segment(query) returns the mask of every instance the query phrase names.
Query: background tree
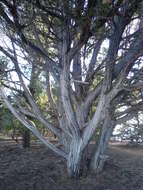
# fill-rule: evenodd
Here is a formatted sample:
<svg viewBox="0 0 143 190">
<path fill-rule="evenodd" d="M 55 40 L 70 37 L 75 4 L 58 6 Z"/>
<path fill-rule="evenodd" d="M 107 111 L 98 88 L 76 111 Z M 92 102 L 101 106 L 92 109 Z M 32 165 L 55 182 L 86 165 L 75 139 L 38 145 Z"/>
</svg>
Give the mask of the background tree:
<svg viewBox="0 0 143 190">
<path fill-rule="evenodd" d="M 9 58 L 18 77 L 18 88 L 17 84 L 12 91 L 21 89 L 26 103 L 24 109 L 18 100 L 18 110 L 13 107 L 4 88 L 4 83 L 1 83 L 0 92 L 3 99 L 8 107 L 18 120 L 46 145 L 55 152 L 67 160 L 67 171 L 70 176 L 77 177 L 82 174 L 86 165 L 88 146 L 93 136 L 98 133 L 98 138 L 97 145 L 90 159 L 90 168 L 96 173 L 100 172 L 103 167 L 105 159 L 104 154 L 110 137 L 115 126 L 133 117 L 138 111 L 142 110 L 142 61 L 143 47 L 142 10 L 142 1 L 129 0 L 105 1 L 90 0 L 86 1 L 49 1 L 13 1 L 2 0 L 0 3 L 0 13 L 1 29 L 10 45 L 4 46 L 0 46 L 0 51 Z M 41 88 L 47 92 L 51 112 L 50 115 L 55 119 L 51 122 L 49 119 L 49 110 L 41 110 L 37 103 L 37 95 L 33 87 L 31 91 L 31 86 L 25 81 L 34 75 L 36 80 L 45 81 L 45 85 Z M 40 123 L 54 134 L 62 146 L 57 146 L 53 144 L 41 134 L 37 126 Z M 30 75 L 25 76 L 22 69 L 23 59 L 29 67 Z M 56 92 L 54 95 L 51 86 L 54 86 Z M 35 67 L 39 74 L 40 70 L 40 77 L 34 71 Z M 106 48 L 106 53 L 102 50 Z M 93 104 L 95 110 L 93 111 Z"/>
<path fill-rule="evenodd" d="M 123 141 L 128 141 L 130 145 L 131 144 L 136 145 L 142 143 L 143 141 L 143 126 L 142 113 L 140 113 L 140 114 L 136 116 L 132 119 L 129 121 L 127 121 L 121 125 L 119 129 L 117 131 L 117 136 Z"/>
<path fill-rule="evenodd" d="M 14 140 L 19 144 L 18 137 L 20 134 L 22 137 L 23 147 L 26 148 L 30 146 L 30 131 L 27 129 L 22 127 L 22 126 L 18 121 L 12 114 L 5 106 L 5 105 L 1 103 L 0 110 L 0 116 L 1 130 L 2 134 L 10 136 Z M 0 79 L 2 84 L 6 86 L 8 88 L 12 88 L 12 86 L 8 86 L 9 82 L 12 82 L 10 74 L 15 70 L 13 69 L 8 69 L 10 65 L 8 59 L 5 58 L 7 57 L 1 56 L 0 59 L 0 69 L 1 75 Z M 12 93 L 11 94 L 9 90 L 8 97 L 8 99 L 11 100 L 12 104 L 15 105 L 16 105 L 15 98 L 16 96 L 20 96 L 21 94 L 19 89 L 19 93 L 17 90 L 16 94 Z"/>
</svg>

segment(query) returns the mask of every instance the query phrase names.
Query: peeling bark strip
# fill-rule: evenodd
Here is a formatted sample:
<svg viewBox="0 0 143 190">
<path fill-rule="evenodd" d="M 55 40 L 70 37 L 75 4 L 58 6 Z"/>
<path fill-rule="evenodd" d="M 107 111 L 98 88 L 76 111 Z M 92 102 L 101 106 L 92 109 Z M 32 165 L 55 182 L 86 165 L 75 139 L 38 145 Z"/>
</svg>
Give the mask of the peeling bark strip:
<svg viewBox="0 0 143 190">
<path fill-rule="evenodd" d="M 70 145 L 70 147 L 68 159 L 67 164 L 68 172 L 71 177 L 76 177 L 80 175 L 80 171 L 81 159 L 81 153 L 82 155 L 80 148 L 80 143 L 77 139 L 73 139 Z"/>
<path fill-rule="evenodd" d="M 70 177 L 79 177 L 85 171 L 90 164 L 90 169 L 96 173 L 100 172 L 103 168 L 105 160 L 105 152 L 113 129 L 116 125 L 128 120 L 143 110 L 142 86 L 143 80 L 142 74 L 143 68 L 142 64 L 143 48 L 143 0 L 137 0 L 99 1 L 93 0 L 79 1 L 66 1 L 62 0 L 46 1 L 12 1 L 2 0 L 0 3 L 0 14 L 1 32 L 12 45 L 6 44 L 0 45 L 0 52 L 10 60 L 10 70 L 2 61 L 2 70 L 0 67 L 0 96 L 16 118 L 27 128 L 42 142 L 48 147 L 66 160 L 67 164 L 67 171 Z M 39 125 L 50 131 L 56 137 L 57 145 L 46 139 L 40 132 Z M 88 145 L 94 136 L 98 137 L 95 143 L 95 148 L 92 153 L 92 158 L 88 154 Z M 45 102 L 42 105 L 38 102 L 43 94 Z M 16 103 L 14 104 L 8 97 L 11 93 Z M 12 72 L 16 72 L 18 77 L 16 82 Z M 109 46 L 105 45 L 108 40 Z"/>
</svg>

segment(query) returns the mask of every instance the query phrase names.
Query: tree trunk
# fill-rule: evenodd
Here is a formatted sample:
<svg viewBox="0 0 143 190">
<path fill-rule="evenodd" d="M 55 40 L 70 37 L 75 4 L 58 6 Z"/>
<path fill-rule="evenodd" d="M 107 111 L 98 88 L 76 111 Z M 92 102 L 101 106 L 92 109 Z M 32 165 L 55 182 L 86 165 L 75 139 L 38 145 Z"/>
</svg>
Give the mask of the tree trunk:
<svg viewBox="0 0 143 190">
<path fill-rule="evenodd" d="M 86 173 L 87 171 L 87 152 L 88 148 L 87 147 L 83 150 L 81 150 L 81 140 L 79 139 L 76 139 L 72 140 L 72 141 L 70 145 L 70 149 L 69 156 L 67 162 L 67 168 L 69 177 L 77 178 L 83 175 L 83 173 Z"/>
<path fill-rule="evenodd" d="M 28 129 L 24 129 L 24 131 L 22 133 L 23 138 L 22 141 L 23 148 L 29 148 L 30 146 L 30 130 Z"/>
<path fill-rule="evenodd" d="M 90 169 L 96 174 L 100 173 L 103 169 L 105 161 L 107 160 L 107 156 L 105 154 L 106 148 L 107 150 L 108 143 L 110 139 L 114 126 L 115 125 L 111 122 L 110 118 L 107 117 L 104 122 L 100 137 L 99 138 L 98 144 L 95 152 L 93 155 L 92 159 L 91 160 Z"/>
</svg>

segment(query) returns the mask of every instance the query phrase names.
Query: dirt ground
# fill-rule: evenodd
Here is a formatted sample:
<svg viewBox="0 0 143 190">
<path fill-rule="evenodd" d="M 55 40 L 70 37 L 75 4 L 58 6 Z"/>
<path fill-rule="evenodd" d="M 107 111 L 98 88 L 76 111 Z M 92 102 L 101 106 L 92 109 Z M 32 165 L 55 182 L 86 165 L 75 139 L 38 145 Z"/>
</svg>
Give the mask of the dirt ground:
<svg viewBox="0 0 143 190">
<path fill-rule="evenodd" d="M 129 147 L 124 145 L 114 144 L 110 144 L 107 154 L 110 156 L 110 161 L 107 162 L 104 169 L 104 172 L 96 177 L 90 173 L 87 177 L 83 177 L 78 180 L 69 179 L 67 176 L 66 169 L 65 165 L 62 159 L 57 156 L 51 151 L 44 146 L 40 145 L 33 144 L 32 147 L 26 150 L 21 149 L 11 142 L 4 141 L 0 141 L 0 190 L 143 190 L 143 147 Z"/>
</svg>

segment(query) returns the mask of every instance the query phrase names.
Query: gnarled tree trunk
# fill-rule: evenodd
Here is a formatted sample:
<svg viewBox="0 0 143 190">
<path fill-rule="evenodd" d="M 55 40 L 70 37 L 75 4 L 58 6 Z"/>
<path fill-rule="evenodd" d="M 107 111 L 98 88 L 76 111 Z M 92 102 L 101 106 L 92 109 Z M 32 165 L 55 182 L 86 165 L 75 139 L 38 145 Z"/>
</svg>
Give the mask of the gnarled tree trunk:
<svg viewBox="0 0 143 190">
<path fill-rule="evenodd" d="M 19 1 L 0 1 L 0 20 L 2 28 L 2 32 L 10 44 L 0 45 L 0 51 L 11 60 L 10 65 L 12 69 L 6 68 L 0 84 L 0 95 L 16 118 L 42 142 L 56 153 L 66 159 L 68 172 L 71 177 L 77 177 L 82 174 L 86 165 L 87 147 L 93 136 L 97 131 L 98 126 L 101 125 L 101 131 L 95 152 L 92 157 L 91 168 L 96 174 L 102 170 L 105 160 L 104 154 L 114 126 L 108 113 L 111 104 L 116 99 L 116 107 L 113 112 L 116 122 L 120 123 L 136 114 L 139 110 L 142 110 L 142 100 L 141 96 L 142 84 L 140 84 L 141 76 L 135 82 L 136 75 L 141 75 L 142 63 L 140 67 L 136 67 L 136 63 L 141 63 L 143 54 L 143 48 L 142 11 L 140 8 L 142 5 L 142 0 L 134 1 L 117 1 L 113 3 L 101 1 L 93 1 L 89 0 L 83 1 L 59 1 L 56 0 L 52 1 L 24 1 L 17 3 Z M 52 132 L 63 146 L 57 146 L 41 135 L 39 128 L 38 123 Z M 40 106 L 37 100 L 41 94 L 39 90 L 39 81 L 43 95 L 46 89 L 48 97 L 43 98 L 50 104 L 50 109 L 45 109 L 45 104 Z M 19 80 L 12 79 L 8 87 L 7 83 L 13 74 L 12 72 L 16 72 Z M 132 23 L 135 18 L 137 27 L 133 33 Z M 11 94 L 15 95 L 15 99 L 11 100 L 7 97 Z M 51 84 L 56 89 L 56 93 L 52 93 Z M 138 94 L 133 100 L 132 90 Z M 95 113 L 88 115 L 95 105 Z M 22 94 L 21 101 L 15 92 Z M 24 137 L 27 145 L 28 137 L 26 133 Z M 27 69 L 23 69 L 26 65 L 30 69 L 27 75 Z M 10 87 L 12 93 L 4 91 Z M 20 62 L 22 57 L 24 58 L 24 65 Z M 108 47 L 103 42 L 109 41 Z M 99 11 L 91 11 L 91 9 L 97 9 L 98 7 Z M 131 70 L 134 65 L 137 71 Z M 128 101 L 125 100 L 127 90 Z M 30 17 L 32 9 L 34 16 Z M 107 51 L 103 52 L 102 45 Z M 29 84 L 26 83 L 28 78 Z M 25 8 L 29 5 L 29 9 Z M 130 71 L 133 73 L 128 75 Z M 13 102 L 18 105 L 15 106 Z M 122 111 L 123 106 L 125 110 Z"/>
<path fill-rule="evenodd" d="M 80 138 L 78 139 L 73 139 L 70 145 L 69 156 L 68 154 L 67 165 L 68 174 L 71 178 L 72 177 L 76 178 L 86 173 L 87 171 L 87 158 L 88 148 L 86 145 L 85 149 L 82 149 L 82 142 Z"/>
<path fill-rule="evenodd" d="M 106 117 L 102 128 L 101 131 L 99 138 L 98 143 L 96 147 L 95 151 L 91 159 L 90 169 L 96 174 L 100 173 L 103 169 L 105 161 L 106 161 L 107 157 L 105 154 L 106 148 L 107 150 L 108 143 L 112 134 L 113 129 L 114 127 L 114 123 L 111 119 L 109 115 L 106 115 Z"/>
</svg>

